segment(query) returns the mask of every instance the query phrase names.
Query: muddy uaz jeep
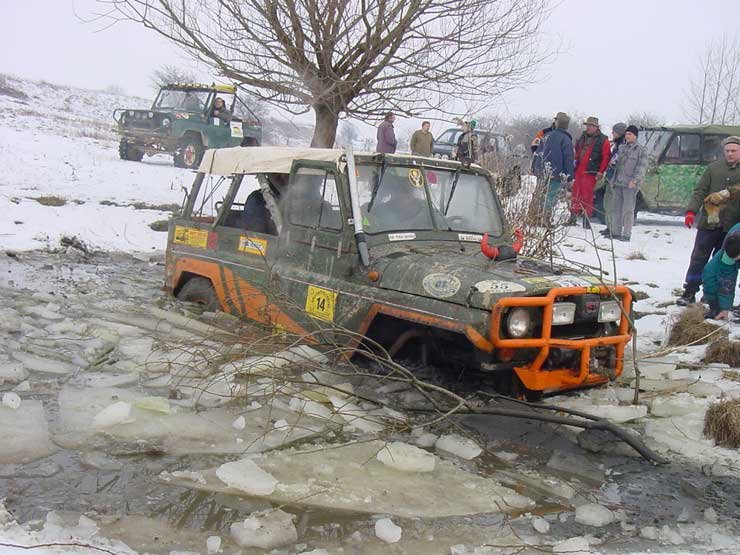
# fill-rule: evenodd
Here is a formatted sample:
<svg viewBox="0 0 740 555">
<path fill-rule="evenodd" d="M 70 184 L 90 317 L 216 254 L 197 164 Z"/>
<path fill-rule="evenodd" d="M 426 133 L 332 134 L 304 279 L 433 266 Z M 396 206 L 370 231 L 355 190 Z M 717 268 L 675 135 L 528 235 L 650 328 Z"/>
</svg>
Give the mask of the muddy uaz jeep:
<svg viewBox="0 0 740 555">
<path fill-rule="evenodd" d="M 517 385 L 525 394 L 557 391 L 604 383 L 622 373 L 624 349 L 630 338 L 631 290 L 602 283 L 599 278 L 518 254 L 526 238 L 510 229 L 501 208 L 490 172 L 474 164 L 466 168 L 458 162 L 424 157 L 331 150 L 262 147 L 207 150 L 180 215 L 171 220 L 168 234 L 165 287 L 181 299 L 240 315 L 281 333 L 291 333 L 315 342 L 320 334 L 331 339 L 319 341 L 348 356 L 372 340 L 394 356 L 423 351 L 447 368 L 473 367 L 494 373 L 491 380 Z"/>
<path fill-rule="evenodd" d="M 113 114 L 120 137 L 119 156 L 125 160 L 141 161 L 144 154 L 150 155 L 164 153 L 173 155 L 175 166 L 197 169 L 205 149 L 241 146 L 256 146 L 261 144 L 262 128 L 259 118 L 240 98 L 234 85 L 170 84 L 162 87 L 149 110 L 131 109 L 116 109 Z M 224 109 L 218 110 L 216 99 L 221 99 Z"/>
</svg>

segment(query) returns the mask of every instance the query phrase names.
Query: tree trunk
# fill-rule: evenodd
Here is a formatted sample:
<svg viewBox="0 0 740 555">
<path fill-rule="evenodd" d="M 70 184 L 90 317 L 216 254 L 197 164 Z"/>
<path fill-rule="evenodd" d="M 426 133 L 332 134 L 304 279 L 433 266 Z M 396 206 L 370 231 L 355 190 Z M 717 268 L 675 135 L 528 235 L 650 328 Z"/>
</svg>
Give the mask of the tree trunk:
<svg viewBox="0 0 740 555">
<path fill-rule="evenodd" d="M 314 134 L 310 146 L 313 148 L 332 148 L 335 141 L 338 123 L 338 115 L 336 111 L 325 105 L 314 106 L 315 116 L 315 125 Z"/>
</svg>

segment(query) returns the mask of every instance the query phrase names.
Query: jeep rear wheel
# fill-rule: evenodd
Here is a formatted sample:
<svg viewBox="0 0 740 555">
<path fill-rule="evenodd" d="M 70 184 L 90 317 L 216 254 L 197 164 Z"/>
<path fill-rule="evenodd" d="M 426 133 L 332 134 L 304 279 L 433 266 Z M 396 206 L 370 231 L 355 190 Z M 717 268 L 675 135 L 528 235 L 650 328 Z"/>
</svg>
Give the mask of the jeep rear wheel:
<svg viewBox="0 0 740 555">
<path fill-rule="evenodd" d="M 125 139 L 121 139 L 119 143 L 119 157 L 123 160 L 135 161 L 139 162 L 142 160 L 144 153 L 140 150 L 129 144 Z"/>
<path fill-rule="evenodd" d="M 204 148 L 199 137 L 193 136 L 187 136 L 180 141 L 173 158 L 175 166 L 190 169 L 194 169 L 198 167 L 204 152 Z"/>
<path fill-rule="evenodd" d="M 182 287 L 176 296 L 179 301 L 195 303 L 201 305 L 208 311 L 215 311 L 220 310 L 220 305 L 211 281 L 203 277 L 195 276 L 188 280 Z"/>
</svg>

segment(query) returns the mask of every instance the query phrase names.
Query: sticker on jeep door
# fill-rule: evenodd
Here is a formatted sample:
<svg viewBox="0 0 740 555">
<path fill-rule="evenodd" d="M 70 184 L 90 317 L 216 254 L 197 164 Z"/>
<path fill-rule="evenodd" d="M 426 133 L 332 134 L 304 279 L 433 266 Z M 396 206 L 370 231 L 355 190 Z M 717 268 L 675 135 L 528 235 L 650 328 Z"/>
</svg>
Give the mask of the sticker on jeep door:
<svg viewBox="0 0 740 555">
<path fill-rule="evenodd" d="M 321 320 L 329 322 L 333 322 L 334 318 L 334 313 L 337 293 L 333 291 L 309 285 L 307 292 L 305 310 L 308 314 Z"/>
<path fill-rule="evenodd" d="M 231 136 L 233 137 L 242 138 L 243 136 L 243 131 L 242 122 L 237 121 L 233 121 L 230 123 L 231 131 Z"/>
<path fill-rule="evenodd" d="M 240 236 L 239 240 L 238 249 L 239 251 L 263 256 L 266 255 L 267 247 L 267 241 L 258 237 Z"/>
<path fill-rule="evenodd" d="M 208 243 L 208 232 L 194 228 L 192 228 L 181 226 L 176 226 L 174 232 L 173 243 L 185 245 L 198 248 L 206 248 Z"/>
</svg>

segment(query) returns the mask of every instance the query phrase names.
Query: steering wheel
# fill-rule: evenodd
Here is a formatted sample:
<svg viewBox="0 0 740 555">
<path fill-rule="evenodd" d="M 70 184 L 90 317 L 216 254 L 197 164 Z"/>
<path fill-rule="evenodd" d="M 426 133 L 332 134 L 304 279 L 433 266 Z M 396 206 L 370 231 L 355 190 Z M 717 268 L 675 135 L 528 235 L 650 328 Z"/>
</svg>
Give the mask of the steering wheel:
<svg viewBox="0 0 740 555">
<path fill-rule="evenodd" d="M 450 223 L 459 223 L 464 221 L 466 217 L 462 216 L 445 216 L 445 219 Z"/>
</svg>

